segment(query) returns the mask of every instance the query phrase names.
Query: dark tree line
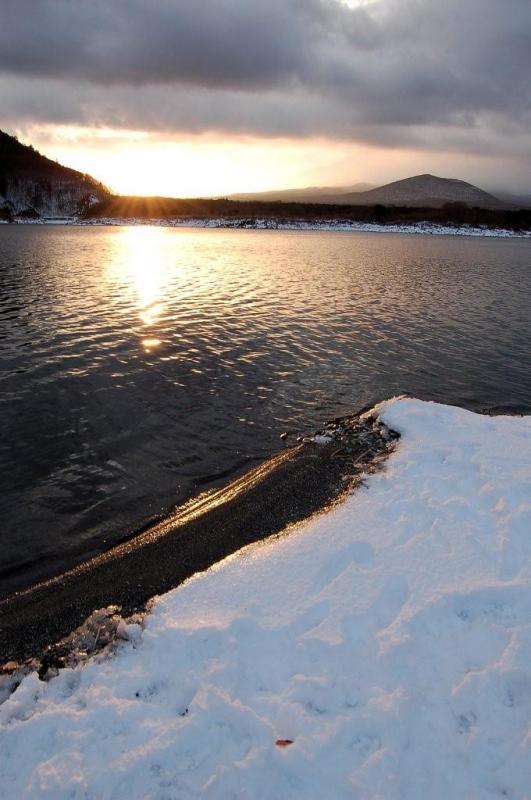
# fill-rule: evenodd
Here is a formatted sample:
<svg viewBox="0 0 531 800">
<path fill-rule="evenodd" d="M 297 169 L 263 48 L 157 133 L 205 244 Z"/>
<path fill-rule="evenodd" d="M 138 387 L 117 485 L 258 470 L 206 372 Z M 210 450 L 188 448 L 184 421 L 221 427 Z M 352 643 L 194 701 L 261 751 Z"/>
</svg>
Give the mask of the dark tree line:
<svg viewBox="0 0 531 800">
<path fill-rule="evenodd" d="M 447 203 L 441 208 L 372 205 L 368 206 L 354 206 L 285 202 L 241 201 L 222 199 L 176 199 L 157 197 L 137 197 L 116 196 L 106 198 L 86 211 L 86 218 L 181 219 L 213 219 L 218 218 L 250 220 L 257 219 L 267 219 L 273 222 L 316 221 L 330 220 L 390 224 L 408 224 L 424 222 L 446 225 L 460 225 L 483 226 L 494 228 L 505 228 L 516 231 L 531 230 L 531 209 L 488 209 L 467 206 L 463 203 Z"/>
</svg>

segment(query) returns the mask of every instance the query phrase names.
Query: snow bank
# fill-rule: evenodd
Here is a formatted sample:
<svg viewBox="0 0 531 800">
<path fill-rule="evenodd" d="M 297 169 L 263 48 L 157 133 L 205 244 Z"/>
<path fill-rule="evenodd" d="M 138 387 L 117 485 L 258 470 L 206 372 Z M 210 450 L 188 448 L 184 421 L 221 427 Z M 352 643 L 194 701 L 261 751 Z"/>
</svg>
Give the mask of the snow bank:
<svg viewBox="0 0 531 800">
<path fill-rule="evenodd" d="M 0 796 L 5 800 L 27 798 L 246 798 L 253 799 L 392 798 L 398 800 L 531 797 L 531 418 L 487 417 L 436 404 L 400 399 L 379 406 L 381 418 L 404 436 L 382 472 L 369 476 L 365 485 L 335 510 L 266 543 L 249 547 L 158 600 L 137 643 L 123 643 L 114 657 L 61 673 L 46 684 L 31 674 L 0 708 Z"/>
<path fill-rule="evenodd" d="M 146 225 L 158 227 L 191 228 L 204 228 L 217 229 L 221 228 L 267 230 L 308 230 L 413 234 L 465 236 L 499 238 L 531 238 L 531 231 L 518 231 L 500 228 L 490 228 L 483 226 L 447 225 L 425 222 L 406 224 L 386 224 L 345 221 L 331 219 L 310 221 L 305 220 L 279 221 L 267 218 L 261 219 L 210 218 L 206 219 L 152 219 L 148 220 L 135 218 L 99 218 L 83 220 L 75 218 L 69 220 L 61 219 L 55 221 L 61 224 L 99 226 L 125 226 Z M 51 224 L 53 219 L 31 220 L 17 219 L 17 224 Z"/>
</svg>

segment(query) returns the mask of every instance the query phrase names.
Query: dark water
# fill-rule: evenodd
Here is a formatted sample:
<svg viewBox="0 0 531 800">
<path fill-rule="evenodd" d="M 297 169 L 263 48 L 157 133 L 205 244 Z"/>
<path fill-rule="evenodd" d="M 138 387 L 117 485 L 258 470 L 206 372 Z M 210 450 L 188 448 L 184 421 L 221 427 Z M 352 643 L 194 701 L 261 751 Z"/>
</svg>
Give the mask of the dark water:
<svg viewBox="0 0 531 800">
<path fill-rule="evenodd" d="M 58 570 L 117 541 L 192 493 L 227 479 L 279 449 L 281 431 L 309 431 L 325 420 L 400 392 L 477 409 L 492 408 L 531 411 L 531 243 L 527 241 L 346 233 L 0 226 L 0 466 L 1 472 L 0 595 Z"/>
</svg>

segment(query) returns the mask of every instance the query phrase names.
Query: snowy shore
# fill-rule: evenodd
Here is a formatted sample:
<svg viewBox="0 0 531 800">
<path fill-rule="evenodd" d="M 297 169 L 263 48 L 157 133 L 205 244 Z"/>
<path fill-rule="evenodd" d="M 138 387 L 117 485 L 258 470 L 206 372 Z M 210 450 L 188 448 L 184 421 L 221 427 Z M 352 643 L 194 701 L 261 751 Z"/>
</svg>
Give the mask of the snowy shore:
<svg viewBox="0 0 531 800">
<path fill-rule="evenodd" d="M 158 227 L 186 228 L 276 230 L 303 230 L 389 233 L 485 237 L 504 238 L 531 238 L 531 231 L 520 231 L 498 228 L 450 225 L 442 225 L 426 222 L 407 224 L 382 224 L 332 220 L 300 221 L 280 221 L 269 219 L 234 219 L 230 218 L 196 219 L 173 219 L 100 218 L 86 220 L 74 219 L 16 220 L 16 224 L 57 224 L 95 226 L 125 226 L 146 225 Z"/>
<path fill-rule="evenodd" d="M 531 796 L 531 417 L 489 417 L 434 403 L 399 398 L 377 407 L 381 420 L 403 436 L 383 471 L 372 475 L 341 506 L 284 534 L 239 552 L 156 601 L 143 630 L 135 623 L 122 631 L 127 638 L 112 655 L 43 682 L 31 673 L 0 707 L 0 796 L 6 800 L 29 798 L 128 798 L 251 798 L 358 798 L 410 800 Z"/>
</svg>

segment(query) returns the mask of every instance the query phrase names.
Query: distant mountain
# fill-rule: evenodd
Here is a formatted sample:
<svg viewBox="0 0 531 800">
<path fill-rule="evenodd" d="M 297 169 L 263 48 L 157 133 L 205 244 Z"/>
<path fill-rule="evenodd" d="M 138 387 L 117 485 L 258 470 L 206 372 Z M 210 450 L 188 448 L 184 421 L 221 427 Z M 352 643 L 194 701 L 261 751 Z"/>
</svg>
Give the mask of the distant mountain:
<svg viewBox="0 0 531 800">
<path fill-rule="evenodd" d="M 423 174 L 390 183 L 378 188 L 367 191 L 352 193 L 344 196 L 344 201 L 356 205 L 370 205 L 432 207 L 436 208 L 441 207 L 447 203 L 464 203 L 470 206 L 494 209 L 507 207 L 507 203 L 469 183 L 456 179 L 442 178 L 428 174 Z"/>
<path fill-rule="evenodd" d="M 227 199 L 242 201 L 285 202 L 292 202 L 338 204 L 344 204 L 350 202 L 344 200 L 344 197 L 357 192 L 363 192 L 374 188 L 374 184 L 364 183 L 358 183 L 351 186 L 339 187 L 308 187 L 297 189 L 293 189 L 248 193 L 239 193 L 230 195 Z"/>
<path fill-rule="evenodd" d="M 43 217 L 47 218 L 72 217 L 85 212 L 93 204 L 109 196 L 109 191 L 100 183 L 88 175 L 63 166 L 43 156 L 32 147 L 21 144 L 16 138 L 0 131 L 0 218 L 9 219 L 16 217 L 36 218 Z"/>
<path fill-rule="evenodd" d="M 228 199 L 241 201 L 264 202 L 289 202 L 346 205 L 370 205 L 430 207 L 439 208 L 449 202 L 464 203 L 470 206 L 492 209 L 499 209 L 514 205 L 511 199 L 497 197 L 471 184 L 461 180 L 437 177 L 429 174 L 422 174 L 377 187 L 364 183 L 359 183 L 349 187 L 310 187 L 298 189 L 251 193 L 232 194 Z"/>
<path fill-rule="evenodd" d="M 501 191 L 496 191 L 496 196 L 501 200 L 507 204 L 523 209 L 531 209 L 531 195 L 517 195 Z"/>
</svg>

